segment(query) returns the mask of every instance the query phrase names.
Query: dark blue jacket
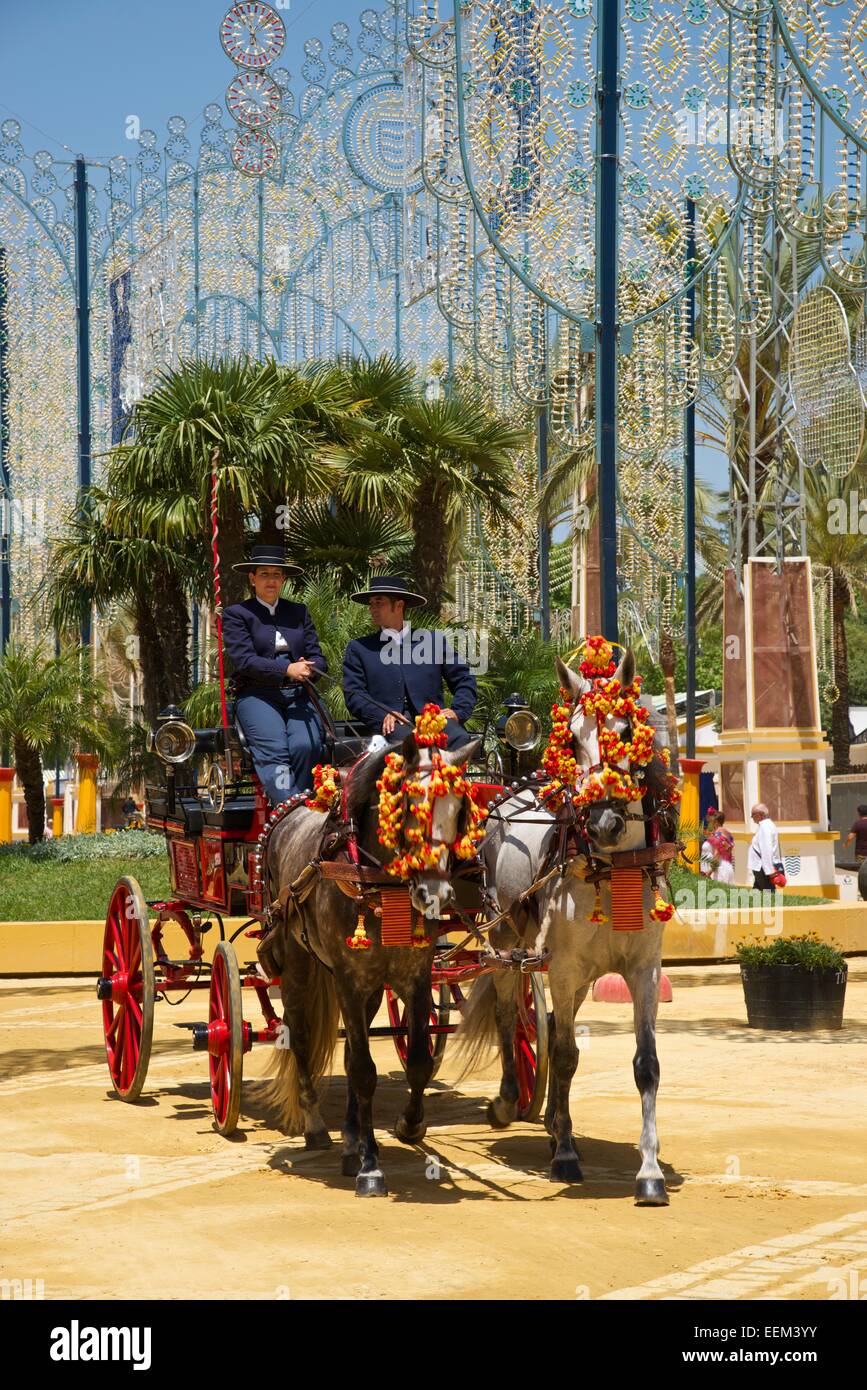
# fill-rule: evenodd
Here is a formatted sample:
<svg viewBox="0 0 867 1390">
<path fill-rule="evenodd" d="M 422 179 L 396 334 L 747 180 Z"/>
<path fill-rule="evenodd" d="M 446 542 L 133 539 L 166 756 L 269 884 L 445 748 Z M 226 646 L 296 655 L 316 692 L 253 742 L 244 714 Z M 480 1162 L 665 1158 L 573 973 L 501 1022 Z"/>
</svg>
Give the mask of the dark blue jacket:
<svg viewBox="0 0 867 1390">
<path fill-rule="evenodd" d="M 380 632 L 349 641 L 343 663 L 343 685 L 345 700 L 351 716 L 372 731 L 380 731 L 385 712 L 378 705 L 385 705 L 388 709 L 416 715 L 429 701 L 447 708 L 443 695 L 444 680 L 451 693 L 451 705 L 462 725 L 471 716 L 477 697 L 476 682 L 467 665 L 459 660 L 443 633 L 422 629 L 411 629 L 410 634 L 397 646 Z"/>
<path fill-rule="evenodd" d="M 226 609 L 222 615 L 224 647 L 235 668 L 231 683 L 235 689 L 274 688 L 291 679 L 286 676 L 286 668 L 290 663 L 305 657 L 320 671 L 327 671 L 327 665 L 309 612 L 305 605 L 279 598 L 273 617 L 266 605 L 252 597 Z M 276 631 L 281 633 L 288 646 L 277 653 L 275 647 Z"/>
</svg>

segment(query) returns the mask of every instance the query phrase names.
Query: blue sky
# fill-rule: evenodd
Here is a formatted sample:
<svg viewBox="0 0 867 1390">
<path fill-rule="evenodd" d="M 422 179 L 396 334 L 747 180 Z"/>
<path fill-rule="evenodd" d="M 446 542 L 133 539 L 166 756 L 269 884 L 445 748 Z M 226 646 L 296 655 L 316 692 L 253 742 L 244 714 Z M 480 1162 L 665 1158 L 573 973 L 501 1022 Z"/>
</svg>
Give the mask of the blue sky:
<svg viewBox="0 0 867 1390">
<path fill-rule="evenodd" d="M 24 146 L 33 150 L 41 142 L 54 153 L 61 154 L 61 145 L 94 158 L 124 152 L 126 118 L 133 114 L 162 137 L 168 117 L 178 114 L 194 122 L 207 102 L 221 99 L 234 70 L 219 44 L 219 26 L 230 0 L 149 0 L 143 4 L 125 0 L 0 0 L 0 117 L 16 116 L 24 124 Z M 353 0 L 271 0 L 281 12 L 287 31 L 287 44 L 279 63 L 297 77 L 303 60 L 303 41 L 314 36 L 327 41 L 331 24 L 342 19 L 355 31 L 359 13 L 369 5 Z"/>
<path fill-rule="evenodd" d="M 123 0 L 0 0 L 0 120 L 13 115 L 22 122 L 22 141 L 29 152 L 43 147 L 62 158 L 63 146 L 96 160 L 127 152 L 126 125 L 129 115 L 138 116 L 142 128 L 154 129 L 162 145 L 167 119 L 175 114 L 185 117 L 194 133 L 206 103 L 221 100 L 234 70 L 220 45 L 218 30 L 230 0 L 148 0 L 145 4 Z M 330 27 L 339 19 L 349 24 L 353 44 L 361 11 L 366 8 L 383 8 L 373 0 L 271 0 L 281 12 L 287 31 L 287 44 L 279 61 L 297 80 L 304 60 L 303 43 L 311 37 L 328 43 Z M 726 460 L 702 447 L 697 452 L 697 471 L 718 489 L 726 485 Z"/>
</svg>

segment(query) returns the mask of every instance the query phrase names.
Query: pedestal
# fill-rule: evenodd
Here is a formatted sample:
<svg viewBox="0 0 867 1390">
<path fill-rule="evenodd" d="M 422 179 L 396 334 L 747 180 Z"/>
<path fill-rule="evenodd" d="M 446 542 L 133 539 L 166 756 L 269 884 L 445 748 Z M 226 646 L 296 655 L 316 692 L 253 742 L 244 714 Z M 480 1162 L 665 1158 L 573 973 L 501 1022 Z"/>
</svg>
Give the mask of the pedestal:
<svg viewBox="0 0 867 1390">
<path fill-rule="evenodd" d="M 743 592 L 739 593 L 734 570 L 726 571 L 724 596 L 723 725 L 719 743 L 721 806 L 734 839 L 734 882 L 751 886 L 752 876 L 747 869 L 748 848 L 755 830 L 749 811 L 758 801 L 766 804 L 778 830 L 790 893 L 838 897 L 833 854 L 837 835 L 828 828 L 826 786 L 827 766 L 831 753 L 819 723 L 819 698 L 809 558 L 785 559 L 780 574 L 775 574 L 773 560 L 751 558 L 744 568 Z"/>
<path fill-rule="evenodd" d="M 679 764 L 683 777 L 680 822 L 682 828 L 688 836 L 683 858 L 686 867 L 695 873 L 699 872 L 701 841 L 700 798 L 700 774 L 705 761 L 698 759 L 691 759 L 680 757 Z"/>
<path fill-rule="evenodd" d="M 95 833 L 97 826 L 97 791 L 96 772 L 99 765 L 99 758 L 97 754 L 75 753 L 75 760 L 79 768 L 78 802 L 75 826 L 75 833 Z"/>
<path fill-rule="evenodd" d="M 15 772 L 13 768 L 0 768 L 0 843 L 11 843 L 13 838 L 12 827 L 12 795 Z"/>
<path fill-rule="evenodd" d="M 50 801 L 52 812 L 52 835 L 56 838 L 62 836 L 63 832 L 63 816 L 65 796 L 51 796 Z"/>
</svg>

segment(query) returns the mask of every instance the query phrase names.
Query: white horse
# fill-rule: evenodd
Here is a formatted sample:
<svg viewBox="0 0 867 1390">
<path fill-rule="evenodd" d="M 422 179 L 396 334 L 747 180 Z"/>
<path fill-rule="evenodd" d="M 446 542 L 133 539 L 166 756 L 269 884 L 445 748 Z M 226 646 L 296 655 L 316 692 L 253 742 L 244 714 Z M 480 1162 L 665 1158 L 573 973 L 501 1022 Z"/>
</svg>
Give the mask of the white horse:
<svg viewBox="0 0 867 1390">
<path fill-rule="evenodd" d="M 539 803 L 537 789 L 529 788 L 517 792 L 493 811 L 482 850 L 496 907 L 511 914 L 511 926 L 505 920 L 491 932 L 492 945 L 501 950 L 517 946 L 550 953 L 548 977 L 553 1008 L 549 1021 L 550 1082 L 545 1124 L 551 1137 L 550 1177 L 554 1181 L 580 1183 L 583 1177 L 573 1138 L 568 1094 L 578 1060 L 574 1021 L 576 1012 L 594 981 L 609 971 L 623 975 L 632 994 L 637 1047 L 633 1062 L 635 1081 L 641 1096 L 643 1121 L 639 1145 L 642 1160 L 636 1183 L 636 1205 L 668 1205 L 663 1174 L 659 1165 L 655 1109 L 659 1076 L 655 1032 L 660 977 L 663 923 L 649 919 L 656 893 L 646 874 L 643 889 L 643 928 L 635 931 L 613 931 L 610 882 L 601 882 L 602 924 L 589 921 L 596 897 L 596 885 L 581 878 L 587 859 L 577 859 L 561 878 L 558 874 L 522 904 L 520 897 L 543 872 L 560 822 Z M 488 1107 L 488 1119 L 495 1128 L 505 1127 L 516 1118 L 518 1093 L 513 1041 L 516 1026 L 519 977 L 516 970 L 505 969 L 481 977 L 471 990 L 459 1032 L 469 1067 L 498 1042 L 503 1065 L 499 1094 Z M 646 804 L 611 798 L 591 804 L 583 825 L 596 862 L 609 863 L 611 852 L 645 847 Z M 570 726 L 578 766 L 588 770 L 601 764 L 596 718 L 584 716 L 578 701 L 591 684 L 556 659 L 562 686 L 571 694 Z M 654 719 L 654 759 L 645 772 L 650 796 L 665 804 L 666 766 L 658 752 L 668 741 Z M 628 650 L 614 676 L 626 687 L 634 678 L 634 658 Z M 626 734 L 627 720 L 607 716 L 606 727 Z M 672 821 L 666 820 L 667 837 L 673 838 Z"/>
</svg>

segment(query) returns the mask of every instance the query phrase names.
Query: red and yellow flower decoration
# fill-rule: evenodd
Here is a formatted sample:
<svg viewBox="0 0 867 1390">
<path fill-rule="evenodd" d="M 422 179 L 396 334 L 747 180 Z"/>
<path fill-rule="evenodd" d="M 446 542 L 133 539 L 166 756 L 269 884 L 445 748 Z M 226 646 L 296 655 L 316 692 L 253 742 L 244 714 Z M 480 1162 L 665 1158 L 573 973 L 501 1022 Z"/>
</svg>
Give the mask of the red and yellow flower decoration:
<svg viewBox="0 0 867 1390">
<path fill-rule="evenodd" d="M 339 795 L 339 772 L 334 766 L 318 764 L 313 768 L 313 786 L 314 794 L 312 798 L 308 798 L 305 802 L 307 808 L 325 813 L 329 812 L 333 807 Z"/>
<path fill-rule="evenodd" d="M 386 849 L 397 850 L 403 842 L 407 848 L 384 867 L 395 877 L 406 881 L 412 874 L 439 867 L 444 849 L 460 860 L 472 859 L 484 832 L 483 825 L 488 810 L 476 800 L 473 786 L 466 777 L 462 766 L 445 763 L 439 750 L 446 742 L 445 717 L 437 705 L 427 705 L 416 719 L 416 741 L 421 747 L 432 747 L 430 776 L 424 780 L 417 776 L 407 781 L 404 756 L 394 753 L 387 754 L 383 775 L 377 783 L 379 794 L 378 840 Z M 448 795 L 464 798 L 467 804 L 466 828 L 453 842 L 436 844 L 431 840 L 435 800 Z"/>
</svg>

